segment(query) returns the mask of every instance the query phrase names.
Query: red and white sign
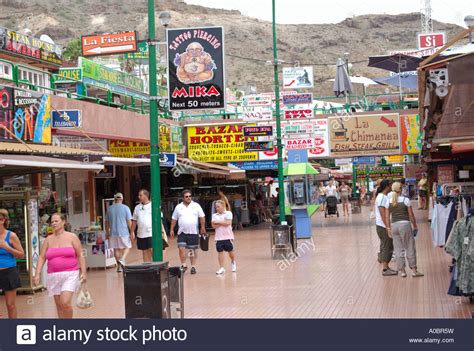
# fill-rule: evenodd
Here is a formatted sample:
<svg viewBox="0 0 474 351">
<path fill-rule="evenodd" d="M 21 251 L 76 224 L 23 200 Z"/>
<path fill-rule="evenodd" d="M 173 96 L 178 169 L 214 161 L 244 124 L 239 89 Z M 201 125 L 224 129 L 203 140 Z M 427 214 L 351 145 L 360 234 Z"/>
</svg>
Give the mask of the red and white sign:
<svg viewBox="0 0 474 351">
<path fill-rule="evenodd" d="M 242 105 L 244 108 L 251 107 L 263 107 L 261 106 L 271 107 L 272 103 L 272 97 L 270 96 L 256 95 L 247 95 L 249 96 L 244 96 L 242 99 Z"/>
<path fill-rule="evenodd" d="M 285 110 L 284 113 L 285 119 L 294 119 L 309 118 L 313 118 L 314 114 L 312 109 L 298 109 L 296 110 Z"/>
<path fill-rule="evenodd" d="M 330 154 L 329 149 L 329 140 L 328 119 L 315 119 L 314 122 L 314 141 L 315 147 L 309 150 L 308 153 L 309 158 L 316 158 L 329 157 Z"/>
<path fill-rule="evenodd" d="M 137 32 L 133 31 L 128 31 L 124 32 L 110 33 L 95 35 L 82 36 L 82 56 L 110 55 L 135 52 L 139 49 L 137 43 L 138 39 Z"/>
<path fill-rule="evenodd" d="M 425 49 L 435 48 L 443 46 L 445 43 L 445 33 L 427 33 L 425 34 L 418 34 L 418 47 L 420 50 Z"/>
<path fill-rule="evenodd" d="M 285 140 L 285 148 L 288 150 L 297 150 L 308 149 L 312 149 L 315 147 L 314 142 L 314 138 L 310 137 L 308 138 L 288 139 Z"/>
</svg>

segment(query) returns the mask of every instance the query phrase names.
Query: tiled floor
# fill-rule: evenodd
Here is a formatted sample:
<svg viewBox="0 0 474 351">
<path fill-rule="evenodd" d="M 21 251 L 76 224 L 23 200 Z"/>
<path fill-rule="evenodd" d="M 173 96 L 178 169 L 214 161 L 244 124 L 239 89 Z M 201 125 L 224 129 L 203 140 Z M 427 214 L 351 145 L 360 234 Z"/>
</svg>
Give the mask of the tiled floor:
<svg viewBox="0 0 474 351">
<path fill-rule="evenodd" d="M 417 212 L 420 230 L 417 241 L 419 269 L 427 275 L 422 278 L 381 277 L 381 267 L 377 262 L 378 240 L 374 227 L 368 217 L 368 209 L 364 207 L 364 213 L 340 218 L 325 218 L 318 212 L 313 221 L 313 240 L 299 241 L 301 256 L 294 262 L 270 259 L 269 234 L 268 225 L 235 233 L 238 273 L 230 273 L 230 266 L 225 276 L 216 276 L 217 254 L 212 248 L 209 252 L 200 252 L 197 275 L 192 276 L 187 273 L 185 277 L 185 318 L 471 318 L 471 306 L 466 298 L 451 297 L 446 294 L 449 283 L 448 267 L 450 259 L 441 248 L 432 248 L 425 212 Z M 123 278 L 111 268 L 107 270 L 93 270 L 89 272 L 89 286 L 95 303 L 94 307 L 87 310 L 75 310 L 75 316 L 85 318 L 124 318 Z M 55 318 L 56 314 L 53 300 L 44 292 L 33 295 L 18 296 L 19 317 L 32 318 Z M 164 256 L 173 266 L 178 264 L 176 244 L 174 240 Z M 0 297 L 0 314 L 5 317 L 4 298 Z M 140 256 L 134 251 L 129 262 L 138 261 Z"/>
</svg>

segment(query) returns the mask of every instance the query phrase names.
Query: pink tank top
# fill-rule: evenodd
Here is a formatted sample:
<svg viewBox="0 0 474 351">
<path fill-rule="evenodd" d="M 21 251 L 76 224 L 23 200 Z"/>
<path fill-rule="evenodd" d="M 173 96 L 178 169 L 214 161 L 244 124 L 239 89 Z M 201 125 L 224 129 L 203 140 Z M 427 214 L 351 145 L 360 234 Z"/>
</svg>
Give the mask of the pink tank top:
<svg viewBox="0 0 474 351">
<path fill-rule="evenodd" d="M 78 261 L 75 250 L 71 245 L 70 247 L 48 248 L 46 254 L 46 258 L 48 261 L 48 273 L 52 273 L 68 271 L 74 271 L 79 269 L 78 265 Z"/>
</svg>

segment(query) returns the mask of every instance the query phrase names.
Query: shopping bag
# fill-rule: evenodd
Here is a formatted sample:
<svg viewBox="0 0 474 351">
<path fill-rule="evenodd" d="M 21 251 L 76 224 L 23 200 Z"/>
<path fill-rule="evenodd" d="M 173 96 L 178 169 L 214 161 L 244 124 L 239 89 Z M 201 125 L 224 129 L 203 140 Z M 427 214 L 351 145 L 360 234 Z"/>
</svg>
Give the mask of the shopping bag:
<svg viewBox="0 0 474 351">
<path fill-rule="evenodd" d="M 87 286 L 85 283 L 81 283 L 80 289 L 77 295 L 76 301 L 76 305 L 78 308 L 85 309 L 89 308 L 93 305 L 93 301 L 90 293 L 87 288 Z"/>
<path fill-rule="evenodd" d="M 201 234 L 199 240 L 199 244 L 202 251 L 208 251 L 209 249 L 209 235 L 205 234 Z"/>
</svg>

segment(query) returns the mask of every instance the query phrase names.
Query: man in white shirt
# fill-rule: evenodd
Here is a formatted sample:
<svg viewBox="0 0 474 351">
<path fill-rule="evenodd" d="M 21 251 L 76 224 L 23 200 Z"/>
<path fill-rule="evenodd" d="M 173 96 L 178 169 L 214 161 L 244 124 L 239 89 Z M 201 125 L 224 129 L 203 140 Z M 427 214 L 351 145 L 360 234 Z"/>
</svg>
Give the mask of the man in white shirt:
<svg viewBox="0 0 474 351">
<path fill-rule="evenodd" d="M 199 233 L 206 236 L 205 215 L 200 205 L 192 200 L 192 194 L 190 190 L 183 190 L 183 201 L 175 207 L 172 218 L 170 229 L 170 234 L 174 236 L 174 229 L 177 223 L 178 225 L 178 241 L 179 255 L 181 263 L 181 268 L 184 272 L 187 268 L 186 263 L 186 250 L 190 250 L 191 270 L 191 274 L 196 274 L 196 270 L 197 250 L 199 246 Z"/>
<path fill-rule="evenodd" d="M 138 226 L 137 235 L 137 248 L 142 251 L 143 259 L 144 262 L 152 262 L 152 207 L 150 199 L 150 195 L 148 191 L 144 189 L 139 191 L 138 199 L 139 197 L 140 204 L 135 207 L 134 212 L 132 218 L 132 234 Z"/>
<path fill-rule="evenodd" d="M 391 185 L 389 180 L 385 179 L 380 184 L 375 202 L 375 209 L 374 209 L 376 221 L 376 230 L 380 240 L 380 245 L 379 260 L 383 266 L 382 276 L 393 276 L 398 275 L 398 271 L 390 269 L 389 264 L 392 258 L 394 248 L 393 245 L 393 240 L 391 235 L 389 207 L 390 203 L 387 195 L 391 190 Z"/>
<path fill-rule="evenodd" d="M 334 180 L 331 180 L 326 188 L 326 196 L 328 197 L 333 196 L 337 196 L 337 187 L 334 182 Z"/>
</svg>

